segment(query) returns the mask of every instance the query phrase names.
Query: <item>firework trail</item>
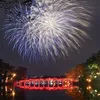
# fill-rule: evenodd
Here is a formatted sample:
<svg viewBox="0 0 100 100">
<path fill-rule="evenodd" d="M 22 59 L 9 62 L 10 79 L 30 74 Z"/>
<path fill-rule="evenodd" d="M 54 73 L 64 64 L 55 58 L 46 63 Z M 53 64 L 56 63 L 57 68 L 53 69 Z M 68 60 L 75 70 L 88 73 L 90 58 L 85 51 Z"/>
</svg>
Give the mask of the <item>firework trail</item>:
<svg viewBox="0 0 100 100">
<path fill-rule="evenodd" d="M 8 41 L 9 39 L 9 44 L 13 44 L 13 49 L 18 49 L 18 53 L 24 58 L 28 58 L 32 61 L 38 59 L 38 57 L 44 60 L 44 59 L 47 60 L 51 56 L 54 61 L 56 57 L 58 58 L 62 57 L 60 56 L 66 57 L 67 54 L 68 56 L 68 51 L 72 49 L 76 49 L 76 50 L 81 46 L 80 43 L 81 39 L 83 42 L 84 38 L 88 37 L 87 33 L 84 30 L 85 27 L 86 29 L 89 25 L 90 13 L 88 9 L 87 10 L 88 7 L 85 2 L 73 0 L 37 0 L 35 1 L 33 0 L 32 4 L 30 6 L 26 5 L 16 6 L 11 9 L 7 15 L 7 17 L 5 21 L 4 29 L 5 33 L 5 37 Z"/>
</svg>

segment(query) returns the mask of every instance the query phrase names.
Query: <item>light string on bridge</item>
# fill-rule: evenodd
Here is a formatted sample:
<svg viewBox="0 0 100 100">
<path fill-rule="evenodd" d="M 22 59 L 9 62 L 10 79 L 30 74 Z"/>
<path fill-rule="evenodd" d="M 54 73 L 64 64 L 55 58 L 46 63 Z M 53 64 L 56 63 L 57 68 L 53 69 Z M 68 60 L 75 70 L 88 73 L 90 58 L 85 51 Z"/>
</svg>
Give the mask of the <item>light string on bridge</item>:
<svg viewBox="0 0 100 100">
<path fill-rule="evenodd" d="M 73 86 L 73 83 L 76 82 L 77 82 L 77 80 L 64 78 L 29 78 L 31 79 L 26 79 L 15 82 L 14 85 L 15 87 L 27 90 L 65 90 L 70 89 L 77 88 L 77 86 Z"/>
</svg>

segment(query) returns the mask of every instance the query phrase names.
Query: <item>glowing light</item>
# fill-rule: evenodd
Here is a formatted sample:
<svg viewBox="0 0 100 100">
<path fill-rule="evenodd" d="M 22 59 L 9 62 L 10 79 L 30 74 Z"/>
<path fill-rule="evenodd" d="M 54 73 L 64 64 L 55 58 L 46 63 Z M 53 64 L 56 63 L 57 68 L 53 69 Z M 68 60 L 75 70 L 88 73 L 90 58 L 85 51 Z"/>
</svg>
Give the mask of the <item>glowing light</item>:
<svg viewBox="0 0 100 100">
<path fill-rule="evenodd" d="M 13 89 L 12 94 L 13 98 L 15 95 L 15 91 Z"/>
<path fill-rule="evenodd" d="M 93 88 L 91 86 L 87 86 L 87 90 L 91 90 Z"/>
<path fill-rule="evenodd" d="M 79 92 L 81 92 L 80 89 Z"/>
<path fill-rule="evenodd" d="M 98 93 L 98 96 L 100 96 L 100 93 Z"/>
<path fill-rule="evenodd" d="M 16 77 L 16 73 L 11 74 L 14 76 L 12 77 Z"/>
<path fill-rule="evenodd" d="M 98 75 L 100 75 L 100 72 L 95 73 Z"/>
<path fill-rule="evenodd" d="M 4 75 L 3 73 L 2 75 Z"/>
<path fill-rule="evenodd" d="M 10 78 L 10 80 L 13 80 L 13 78 Z"/>
<path fill-rule="evenodd" d="M 20 7 L 16 7 L 12 9 L 11 10 L 12 13 L 8 13 L 7 18 L 5 21 L 4 29 L 5 33 L 5 37 L 8 41 L 9 39 L 9 44 L 14 44 L 13 47 L 13 49 L 18 49 L 18 53 L 24 58 L 30 58 L 28 59 L 32 61 L 35 59 L 42 58 L 43 60 L 45 59 L 47 60 L 50 56 L 54 61 L 56 56 L 57 57 L 60 58 L 62 55 L 65 59 L 66 56 L 68 56 L 68 51 L 72 49 L 73 48 L 77 50 L 81 45 L 80 44 L 80 40 L 83 41 L 85 37 L 86 39 L 88 36 L 84 30 L 85 27 L 86 29 L 89 25 L 90 13 L 87 8 L 89 6 L 86 6 L 87 3 L 74 0 L 54 0 L 50 1 L 44 0 L 36 0 L 36 4 L 35 1 L 30 7 L 26 5 L 26 7 L 22 7 L 23 9 L 20 8 Z M 24 9 L 24 8 L 29 8 L 29 11 L 28 9 Z"/>
<path fill-rule="evenodd" d="M 5 82 L 7 83 L 8 82 L 8 78 L 7 76 Z"/>
<path fill-rule="evenodd" d="M 93 90 L 96 92 L 97 92 L 97 90 Z"/>
<path fill-rule="evenodd" d="M 97 76 L 94 76 L 94 78 L 97 78 Z"/>
<path fill-rule="evenodd" d="M 86 79 L 86 80 L 89 84 L 92 80 L 90 79 Z"/>
<path fill-rule="evenodd" d="M 6 85 L 5 88 L 6 93 L 8 90 Z"/>
</svg>

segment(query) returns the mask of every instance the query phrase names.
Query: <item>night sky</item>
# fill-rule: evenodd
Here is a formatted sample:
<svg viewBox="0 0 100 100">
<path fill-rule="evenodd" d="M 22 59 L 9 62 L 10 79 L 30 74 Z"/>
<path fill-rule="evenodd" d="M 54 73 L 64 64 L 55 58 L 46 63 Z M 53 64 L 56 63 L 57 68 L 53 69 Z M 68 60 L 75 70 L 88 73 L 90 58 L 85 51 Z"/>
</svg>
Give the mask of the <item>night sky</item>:
<svg viewBox="0 0 100 100">
<path fill-rule="evenodd" d="M 91 22 L 92 26 L 90 26 L 89 30 L 88 28 L 88 33 L 91 38 L 91 40 L 87 40 L 84 42 L 82 44 L 81 48 L 79 48 L 79 51 L 74 51 L 74 50 L 70 52 L 69 53 L 68 57 L 65 59 L 67 60 L 65 60 L 61 58 L 61 59 L 56 61 L 55 63 L 51 62 L 46 62 L 48 63 L 44 64 L 41 62 L 40 61 L 36 63 L 32 62 L 34 63 L 29 63 L 28 60 L 23 60 L 19 55 L 17 52 L 17 50 L 14 51 L 13 52 L 11 44 L 9 47 L 7 42 L 8 41 L 4 40 L 2 28 L 3 23 L 5 18 L 5 14 L 3 9 L 0 9 L 0 59 L 3 59 L 3 61 L 10 64 L 11 65 L 18 66 L 22 66 L 27 68 L 28 70 L 28 74 L 31 75 L 39 75 L 37 76 L 44 75 L 54 75 L 52 76 L 59 75 L 64 75 L 65 72 L 67 72 L 76 65 L 80 63 L 85 62 L 88 57 L 89 57 L 94 53 L 98 52 L 100 49 L 100 0 L 87 0 L 91 3 L 90 4 L 95 8 L 90 11 L 94 13 L 90 16 L 92 16 L 92 20 Z"/>
</svg>

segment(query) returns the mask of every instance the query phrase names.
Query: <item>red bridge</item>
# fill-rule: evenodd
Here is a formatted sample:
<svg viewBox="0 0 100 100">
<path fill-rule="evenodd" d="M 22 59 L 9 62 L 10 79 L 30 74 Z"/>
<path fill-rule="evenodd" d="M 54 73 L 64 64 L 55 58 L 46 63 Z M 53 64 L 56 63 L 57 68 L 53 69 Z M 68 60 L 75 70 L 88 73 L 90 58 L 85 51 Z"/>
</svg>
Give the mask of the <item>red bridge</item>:
<svg viewBox="0 0 100 100">
<path fill-rule="evenodd" d="M 15 87 L 27 90 L 65 90 L 70 89 L 77 88 L 77 86 L 73 86 L 73 83 L 76 82 L 77 82 L 77 80 L 65 78 L 29 78 L 31 79 L 26 79 L 15 82 L 14 86 L 15 84 Z"/>
</svg>

